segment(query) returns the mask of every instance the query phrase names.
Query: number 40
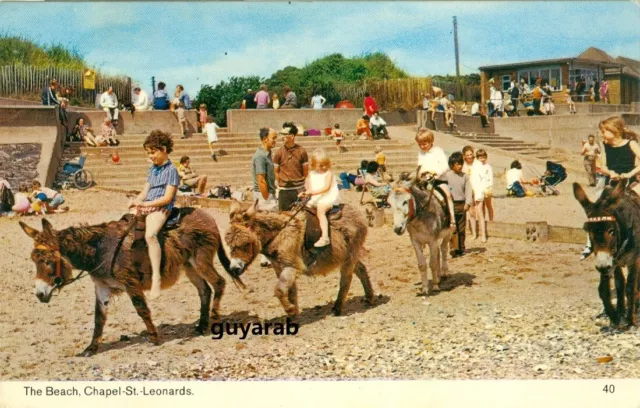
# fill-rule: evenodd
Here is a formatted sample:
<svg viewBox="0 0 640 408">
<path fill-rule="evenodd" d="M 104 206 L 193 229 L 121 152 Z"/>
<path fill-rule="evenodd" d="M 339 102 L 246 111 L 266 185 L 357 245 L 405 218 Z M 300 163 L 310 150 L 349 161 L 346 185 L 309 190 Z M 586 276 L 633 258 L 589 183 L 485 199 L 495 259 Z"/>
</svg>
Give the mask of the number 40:
<svg viewBox="0 0 640 408">
<path fill-rule="evenodd" d="M 603 390 L 605 393 L 609 393 L 613 394 L 615 391 L 615 386 L 612 384 L 608 385 L 605 385 L 603 389 Z"/>
</svg>

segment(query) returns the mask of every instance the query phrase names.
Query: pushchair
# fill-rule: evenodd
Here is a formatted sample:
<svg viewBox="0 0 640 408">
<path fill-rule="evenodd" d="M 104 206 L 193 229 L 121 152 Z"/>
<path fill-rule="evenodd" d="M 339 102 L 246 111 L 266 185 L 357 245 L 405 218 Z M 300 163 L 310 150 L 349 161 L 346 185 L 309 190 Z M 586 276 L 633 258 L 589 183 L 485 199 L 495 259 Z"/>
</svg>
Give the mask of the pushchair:
<svg viewBox="0 0 640 408">
<path fill-rule="evenodd" d="M 544 174 L 540 177 L 540 184 L 539 184 L 541 193 L 545 195 L 559 195 L 559 191 L 555 188 L 567 178 L 567 172 L 565 168 L 560 164 L 548 161 L 546 163 L 546 170 Z"/>
</svg>

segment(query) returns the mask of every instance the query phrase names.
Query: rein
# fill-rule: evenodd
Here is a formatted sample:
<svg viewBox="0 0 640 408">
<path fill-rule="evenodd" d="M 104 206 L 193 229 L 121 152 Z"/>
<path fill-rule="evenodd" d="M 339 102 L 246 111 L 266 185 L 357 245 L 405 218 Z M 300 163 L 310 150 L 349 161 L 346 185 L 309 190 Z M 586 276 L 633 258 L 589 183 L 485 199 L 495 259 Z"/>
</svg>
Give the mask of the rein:
<svg viewBox="0 0 640 408">
<path fill-rule="evenodd" d="M 426 203 L 416 209 L 416 200 L 410 189 L 405 187 L 398 187 L 391 190 L 397 192 L 402 192 L 410 194 L 411 197 L 409 203 L 408 221 L 412 221 L 418 214 L 420 212 L 429 206 L 434 193 L 434 189 L 435 177 L 428 181 L 430 182 L 431 188 L 428 199 Z"/>
</svg>

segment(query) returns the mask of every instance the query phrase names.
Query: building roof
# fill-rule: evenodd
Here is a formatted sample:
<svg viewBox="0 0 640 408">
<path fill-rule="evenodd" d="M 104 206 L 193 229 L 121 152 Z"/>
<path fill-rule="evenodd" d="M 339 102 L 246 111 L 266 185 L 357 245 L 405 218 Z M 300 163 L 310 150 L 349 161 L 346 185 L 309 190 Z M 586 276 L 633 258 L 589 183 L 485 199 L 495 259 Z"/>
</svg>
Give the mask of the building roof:
<svg viewBox="0 0 640 408">
<path fill-rule="evenodd" d="M 595 63 L 599 64 L 604 67 L 619 67 L 626 64 L 613 58 L 605 52 L 595 47 L 591 47 L 576 57 L 570 57 L 551 59 L 504 64 L 483 66 L 479 67 L 480 71 L 492 70 L 510 67 L 519 67 L 537 65 L 559 64 L 573 62 L 592 64 Z"/>
<path fill-rule="evenodd" d="M 616 61 L 624 65 L 623 70 L 622 68 L 623 73 L 640 79 L 640 61 L 624 57 L 619 56 Z"/>
<path fill-rule="evenodd" d="M 611 63 L 615 64 L 616 60 L 605 52 L 599 49 L 594 47 L 590 47 L 582 53 L 577 57 L 578 59 L 589 60 L 600 62 Z"/>
</svg>

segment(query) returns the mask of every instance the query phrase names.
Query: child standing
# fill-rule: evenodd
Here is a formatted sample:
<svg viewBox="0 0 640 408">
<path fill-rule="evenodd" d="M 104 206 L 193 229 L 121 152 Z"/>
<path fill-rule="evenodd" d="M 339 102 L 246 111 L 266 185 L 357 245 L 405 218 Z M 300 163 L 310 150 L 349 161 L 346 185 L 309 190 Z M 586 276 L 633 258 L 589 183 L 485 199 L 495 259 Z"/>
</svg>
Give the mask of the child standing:
<svg viewBox="0 0 640 408">
<path fill-rule="evenodd" d="M 186 133 L 185 131 L 186 127 L 185 106 L 183 102 L 179 102 L 176 111 L 177 116 L 181 131 L 181 139 L 185 139 Z"/>
<path fill-rule="evenodd" d="M 33 200 L 37 200 L 41 201 L 44 208 L 46 208 L 46 212 L 52 212 L 58 210 L 64 211 L 68 211 L 69 207 L 59 207 L 65 202 L 64 198 L 61 193 L 55 190 L 42 186 L 40 182 L 35 179 L 32 183 L 32 190 L 31 197 Z"/>
<path fill-rule="evenodd" d="M 158 233 L 166 221 L 175 204 L 177 188 L 180 181 L 180 177 L 176 168 L 168 157 L 173 148 L 173 141 L 170 134 L 155 129 L 144 141 L 143 146 L 153 164 L 149 169 L 146 183 L 141 193 L 129 203 L 129 208 L 139 214 L 146 214 L 145 238 L 148 248 L 148 252 L 152 269 L 152 279 L 149 297 L 153 299 L 158 297 L 161 289 L 161 265 L 162 251 L 157 237 Z"/>
<path fill-rule="evenodd" d="M 434 135 L 430 130 L 422 128 L 418 132 L 415 138 L 416 142 L 421 150 L 418 157 L 418 162 L 420 174 L 418 176 L 421 180 L 425 175 L 429 175 L 435 179 L 434 188 L 440 185 L 447 184 L 444 174 L 448 171 L 448 160 L 443 150 L 439 147 L 434 146 Z M 445 194 L 450 217 L 450 226 L 453 230 L 456 228 L 452 197 L 448 187 L 441 187 L 440 190 Z"/>
<path fill-rule="evenodd" d="M 202 103 L 204 104 L 200 104 L 199 109 L 199 121 L 200 131 L 203 131 L 205 124 L 206 126 L 207 120 L 207 116 L 208 116 L 207 112 L 207 108 L 206 104 Z"/>
<path fill-rule="evenodd" d="M 341 144 L 341 142 L 344 138 L 343 132 L 340 130 L 340 126 L 336 123 L 333 130 L 332 130 L 331 134 L 334 139 L 336 143 L 336 148 L 338 153 L 342 152 L 340 144 Z"/>
<path fill-rule="evenodd" d="M 382 150 L 381 146 L 377 145 L 374 150 L 374 154 L 376 152 L 375 161 L 378 165 L 378 171 L 382 180 L 384 180 L 384 176 L 386 171 L 386 157 Z"/>
<path fill-rule="evenodd" d="M 565 103 L 568 104 L 570 114 L 576 114 L 576 106 L 571 97 L 569 88 L 568 85 L 565 91 Z"/>
<path fill-rule="evenodd" d="M 317 149 L 312 153 L 310 166 L 311 170 L 305 182 L 305 192 L 301 193 L 300 196 L 311 196 L 306 206 L 315 207 L 322 232 L 322 236 L 314 245 L 314 247 L 323 247 L 330 244 L 330 238 L 328 234 L 328 221 L 326 213 L 339 201 L 339 191 L 336 180 L 331 170 L 331 162 L 323 149 Z"/>
<path fill-rule="evenodd" d="M 273 109 L 277 109 L 281 106 L 280 105 L 279 99 L 277 93 L 274 93 L 272 99 L 272 105 Z"/>
<path fill-rule="evenodd" d="M 484 149 L 479 149 L 476 153 L 477 160 L 474 163 L 471 180 L 475 203 L 475 212 L 480 224 L 481 242 L 487 242 L 486 227 L 484 213 L 485 208 L 487 209 L 489 221 L 493 221 L 494 213 L 491 200 L 492 196 L 493 178 L 492 166 L 487 163 L 488 155 Z"/>
<path fill-rule="evenodd" d="M 207 116 L 206 124 L 203 131 L 207 136 L 208 144 L 210 148 L 211 156 L 214 161 L 217 161 L 217 157 L 214 148 L 218 141 L 217 133 L 216 129 L 219 129 L 219 126 L 215 122 L 212 116 Z"/>
<path fill-rule="evenodd" d="M 464 255 L 465 245 L 466 213 L 472 205 L 472 190 L 469 177 L 462 171 L 463 167 L 463 154 L 460 152 L 455 152 L 449 158 L 448 162 L 450 169 L 445 175 L 454 204 L 454 214 L 457 234 L 452 236 L 452 240 L 455 244 L 455 238 L 457 235 L 457 242 L 452 251 L 452 257 Z"/>
<path fill-rule="evenodd" d="M 463 148 L 462 152 L 464 161 L 462 170 L 468 177 L 471 181 L 472 168 L 474 163 L 475 158 L 474 154 L 473 147 L 468 145 Z M 477 237 L 477 226 L 473 197 L 473 190 L 472 193 L 472 204 L 467 213 L 467 218 L 469 221 L 470 230 L 475 240 Z"/>
<path fill-rule="evenodd" d="M 600 153 L 599 146 L 595 144 L 595 136 L 592 134 L 588 136 L 588 142 L 583 141 L 583 143 L 581 151 L 581 155 L 584 156 L 584 167 L 587 173 L 589 181 L 589 186 L 595 186 L 596 184 L 595 172 L 596 168 L 596 161 L 597 157 Z"/>
</svg>

